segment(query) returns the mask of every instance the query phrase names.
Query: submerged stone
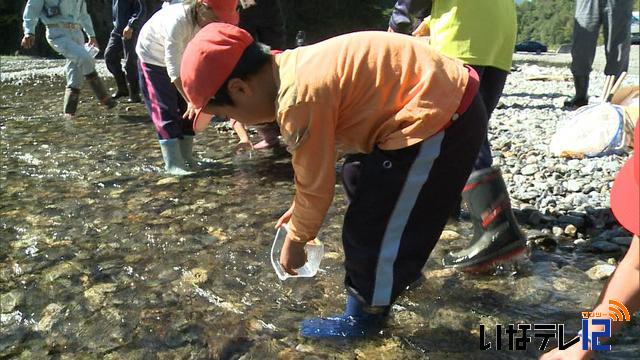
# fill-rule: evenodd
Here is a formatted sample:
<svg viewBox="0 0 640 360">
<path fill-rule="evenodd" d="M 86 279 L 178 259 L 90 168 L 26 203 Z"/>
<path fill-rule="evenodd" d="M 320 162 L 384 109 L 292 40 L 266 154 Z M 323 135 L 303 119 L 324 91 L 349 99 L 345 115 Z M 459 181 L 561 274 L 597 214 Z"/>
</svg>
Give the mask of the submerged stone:
<svg viewBox="0 0 640 360">
<path fill-rule="evenodd" d="M 616 268 L 616 266 L 608 264 L 599 264 L 589 269 L 586 273 L 592 280 L 601 280 L 607 278 L 612 275 Z"/>
</svg>

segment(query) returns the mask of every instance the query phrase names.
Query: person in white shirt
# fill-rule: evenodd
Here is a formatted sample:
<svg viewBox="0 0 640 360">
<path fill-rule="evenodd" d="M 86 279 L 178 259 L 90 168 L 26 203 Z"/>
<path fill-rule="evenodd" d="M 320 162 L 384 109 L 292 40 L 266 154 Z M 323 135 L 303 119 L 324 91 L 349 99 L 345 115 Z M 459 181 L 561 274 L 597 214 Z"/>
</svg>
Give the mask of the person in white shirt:
<svg viewBox="0 0 640 360">
<path fill-rule="evenodd" d="M 203 26 L 216 21 L 229 23 L 234 25 L 238 24 L 237 0 L 186 0 L 179 4 L 169 5 L 156 12 L 145 24 L 140 31 L 136 49 L 139 61 L 140 84 L 145 103 L 156 129 L 167 173 L 171 175 L 189 175 L 197 164 L 192 152 L 194 132 L 192 119 L 196 113 L 186 101 L 179 75 L 183 51 L 188 43 Z"/>
</svg>

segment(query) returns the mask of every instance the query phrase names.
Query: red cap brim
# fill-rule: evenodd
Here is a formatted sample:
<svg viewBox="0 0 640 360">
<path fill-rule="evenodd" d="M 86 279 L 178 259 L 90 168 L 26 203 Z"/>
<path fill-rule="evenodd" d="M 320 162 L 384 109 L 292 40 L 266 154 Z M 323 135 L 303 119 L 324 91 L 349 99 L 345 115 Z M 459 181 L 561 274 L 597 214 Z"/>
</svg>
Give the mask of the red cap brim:
<svg viewBox="0 0 640 360">
<path fill-rule="evenodd" d="M 193 126 L 194 132 L 199 133 L 203 132 L 207 127 L 210 123 L 214 115 L 214 114 L 209 113 L 204 110 L 205 109 L 204 107 L 199 110 L 198 111 L 194 121 L 193 122 Z"/>
<path fill-rule="evenodd" d="M 640 168 L 640 157 L 637 153 L 640 149 L 636 148 L 634 156 L 627 161 L 619 172 L 616 178 L 611 191 L 610 200 L 612 212 L 620 224 L 629 231 L 636 235 L 640 235 L 640 186 L 634 173 L 636 166 Z"/>
</svg>

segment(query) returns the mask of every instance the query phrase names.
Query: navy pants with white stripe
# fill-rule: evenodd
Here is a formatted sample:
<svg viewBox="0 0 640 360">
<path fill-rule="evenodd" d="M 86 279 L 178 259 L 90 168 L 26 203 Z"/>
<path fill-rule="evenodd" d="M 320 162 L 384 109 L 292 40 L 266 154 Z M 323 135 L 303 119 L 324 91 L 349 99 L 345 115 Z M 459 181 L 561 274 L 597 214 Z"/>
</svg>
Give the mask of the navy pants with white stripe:
<svg viewBox="0 0 640 360">
<path fill-rule="evenodd" d="M 346 285 L 348 290 L 370 306 L 389 306 L 409 284 L 419 278 L 422 269 L 440 236 L 449 215 L 458 203 L 460 194 L 472 170 L 486 132 L 487 116 L 482 100 L 478 94 L 469 109 L 447 128 L 422 142 L 403 149 L 387 151 L 376 148 L 372 153 L 351 155 L 346 158 L 342 173 L 342 178 L 349 202 L 343 225 L 343 244 L 345 253 Z"/>
</svg>

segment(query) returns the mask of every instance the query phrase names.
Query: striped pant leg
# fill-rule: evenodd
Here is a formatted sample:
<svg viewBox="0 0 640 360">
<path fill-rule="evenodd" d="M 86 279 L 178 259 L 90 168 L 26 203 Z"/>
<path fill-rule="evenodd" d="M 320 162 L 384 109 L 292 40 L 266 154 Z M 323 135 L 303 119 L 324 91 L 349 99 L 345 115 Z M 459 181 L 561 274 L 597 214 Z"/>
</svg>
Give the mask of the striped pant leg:
<svg viewBox="0 0 640 360">
<path fill-rule="evenodd" d="M 343 242 L 345 254 L 346 287 L 370 306 L 389 306 L 405 288 L 419 277 L 423 267 L 438 239 L 470 173 L 482 142 L 487 124 L 487 116 L 481 98 L 477 95 L 473 103 L 466 113 L 446 129 L 418 144 L 400 150 L 386 151 L 376 149 L 373 153 L 358 157 L 358 162 L 347 160 L 343 169 L 343 180 L 350 197 L 350 203 L 345 216 L 343 230 Z"/>
<path fill-rule="evenodd" d="M 165 67 L 157 66 L 140 61 L 139 64 L 141 87 L 145 103 L 155 127 L 159 139 L 163 140 L 183 137 L 186 122 L 182 120 L 182 115 L 186 109 L 186 105 L 175 87 L 172 83 L 166 71 Z"/>
</svg>

